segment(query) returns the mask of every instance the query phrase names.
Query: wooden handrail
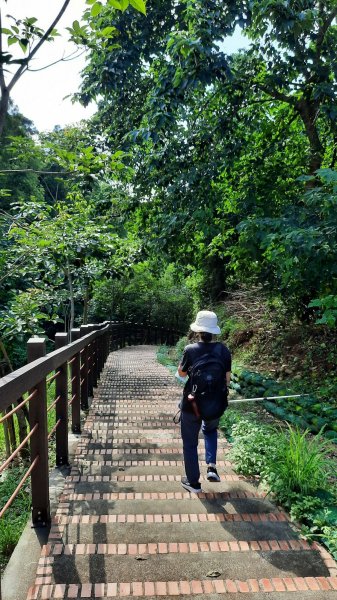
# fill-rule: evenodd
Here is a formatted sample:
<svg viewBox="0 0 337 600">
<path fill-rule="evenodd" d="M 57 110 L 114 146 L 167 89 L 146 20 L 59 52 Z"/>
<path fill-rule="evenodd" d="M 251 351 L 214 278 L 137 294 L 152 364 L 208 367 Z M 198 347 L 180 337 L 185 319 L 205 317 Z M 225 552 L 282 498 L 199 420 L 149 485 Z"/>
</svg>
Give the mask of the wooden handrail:
<svg viewBox="0 0 337 600">
<path fill-rule="evenodd" d="M 4 412 L 6 408 L 14 402 L 20 397 L 29 389 L 33 389 L 37 383 L 47 376 L 50 372 L 58 370 L 59 366 L 70 359 L 84 348 L 93 340 L 102 336 L 110 330 L 110 325 L 106 325 L 103 329 L 98 330 L 88 334 L 76 341 L 69 344 L 62 349 L 56 350 L 43 357 L 36 360 L 22 367 L 0 379 L 0 412 Z"/>
<path fill-rule="evenodd" d="M 182 333 L 175 331 L 143 324 L 105 322 L 99 325 L 87 325 L 71 330 L 71 340 L 68 344 L 68 335 L 64 333 L 55 334 L 55 351 L 45 355 L 46 347 L 44 338 L 31 338 L 27 343 L 28 364 L 0 379 L 0 412 L 4 412 L 28 391 L 29 396 L 11 411 L 8 416 L 29 403 L 29 419 L 31 432 L 15 451 L 13 455 L 0 467 L 0 472 L 7 467 L 10 460 L 17 455 L 27 440 L 31 438 L 30 449 L 31 465 L 17 489 L 0 513 L 1 516 L 10 504 L 28 476 L 31 475 L 32 511 L 33 526 L 45 525 L 50 521 L 48 439 L 56 432 L 56 464 L 60 466 L 68 463 L 68 411 L 70 406 L 72 431 L 76 433 L 81 433 L 81 409 L 85 411 L 89 406 L 89 400 L 110 351 L 123 347 L 127 344 L 148 343 L 174 343 Z M 47 382 L 55 381 L 55 395 L 54 400 L 47 410 Z M 55 409 L 56 424 L 48 434 L 47 412 Z M 69 369 L 71 390 L 68 389 Z M 34 468 L 39 460 L 39 469 Z M 71 399 L 67 398 L 70 391 Z M 31 435 L 37 431 L 37 436 Z"/>
</svg>

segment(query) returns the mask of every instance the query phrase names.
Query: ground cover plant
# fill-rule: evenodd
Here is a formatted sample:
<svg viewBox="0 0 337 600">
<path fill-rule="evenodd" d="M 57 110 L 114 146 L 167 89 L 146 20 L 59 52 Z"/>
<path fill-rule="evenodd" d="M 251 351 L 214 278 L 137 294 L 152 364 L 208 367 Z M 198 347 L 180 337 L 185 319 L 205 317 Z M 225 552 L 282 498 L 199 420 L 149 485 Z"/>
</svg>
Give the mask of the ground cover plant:
<svg viewBox="0 0 337 600">
<path fill-rule="evenodd" d="M 318 434 L 313 437 L 308 430 L 303 431 L 289 424 L 281 427 L 263 423 L 259 415 L 252 413 L 248 414 L 244 411 L 230 408 L 221 419 L 221 427 L 232 444 L 230 457 L 237 472 L 257 477 L 263 489 L 288 510 L 292 519 L 301 523 L 303 534 L 310 540 L 316 540 L 324 542 L 333 555 L 337 557 L 337 538 L 336 534 L 337 518 L 336 504 L 337 490 L 335 475 L 337 467 L 337 461 L 330 456 L 330 442 Z"/>
<path fill-rule="evenodd" d="M 306 392 L 301 396 L 299 391 L 291 380 L 281 382 L 274 379 L 246 369 L 242 369 L 232 374 L 231 388 L 243 397 L 265 397 L 266 399 L 263 404 L 266 409 L 278 418 L 291 422 L 293 425 L 308 429 L 317 434 L 321 429 L 326 437 L 337 443 L 337 411 L 336 402 L 332 399 L 324 402 L 320 401 L 318 397 Z M 288 395 L 291 396 L 288 398 L 281 398 Z"/>
</svg>

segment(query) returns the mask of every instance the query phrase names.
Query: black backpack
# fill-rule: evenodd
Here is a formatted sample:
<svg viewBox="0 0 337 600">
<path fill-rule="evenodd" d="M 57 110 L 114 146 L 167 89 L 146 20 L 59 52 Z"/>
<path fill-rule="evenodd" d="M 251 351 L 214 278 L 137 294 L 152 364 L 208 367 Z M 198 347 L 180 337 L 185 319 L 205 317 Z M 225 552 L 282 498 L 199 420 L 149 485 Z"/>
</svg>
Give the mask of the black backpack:
<svg viewBox="0 0 337 600">
<path fill-rule="evenodd" d="M 195 362 L 191 368 L 189 375 L 189 400 L 187 396 L 184 402 L 192 401 L 193 410 L 196 413 L 194 401 L 196 405 L 201 418 L 206 421 L 218 418 L 224 413 L 228 405 L 227 396 L 226 374 L 224 362 L 221 356 L 222 352 L 222 347 L 221 343 L 215 343 L 212 351 L 204 354 Z M 194 400 L 190 399 L 193 395 Z"/>
</svg>

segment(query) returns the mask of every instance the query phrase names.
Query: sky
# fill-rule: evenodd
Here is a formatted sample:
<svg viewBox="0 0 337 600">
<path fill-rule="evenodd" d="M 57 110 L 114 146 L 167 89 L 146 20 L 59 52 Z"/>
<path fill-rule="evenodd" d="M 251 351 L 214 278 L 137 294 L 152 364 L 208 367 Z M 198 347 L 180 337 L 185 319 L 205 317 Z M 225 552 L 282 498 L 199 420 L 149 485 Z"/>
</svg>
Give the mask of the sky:
<svg viewBox="0 0 337 600">
<path fill-rule="evenodd" d="M 95 111 L 95 103 L 91 103 L 86 109 L 78 103 L 73 104 L 67 96 L 77 92 L 80 86 L 80 73 L 85 65 L 85 56 L 83 55 L 71 61 L 59 63 L 48 68 L 34 72 L 26 72 L 14 87 L 11 95 L 12 99 L 24 116 L 32 120 L 39 131 L 51 130 L 57 125 L 62 127 L 90 117 Z M 53 42 L 44 44 L 31 65 L 31 69 L 39 69 L 72 53 L 75 47 L 68 42 L 69 33 L 64 29 L 72 24 L 74 20 L 79 20 L 86 6 L 84 0 L 72 0 L 57 27 L 58 31 L 61 35 Z M 7 0 L 6 5 L 0 0 L 3 7 L 3 15 L 9 14 L 18 18 L 35 16 L 38 20 L 37 25 L 44 29 L 49 26 L 63 4 L 63 0 Z M 248 44 L 238 30 L 235 35 L 224 42 L 224 51 L 229 53 Z M 9 26 L 4 17 L 3 27 Z M 14 45 L 15 52 L 20 52 L 20 59 L 23 55 Z"/>
</svg>

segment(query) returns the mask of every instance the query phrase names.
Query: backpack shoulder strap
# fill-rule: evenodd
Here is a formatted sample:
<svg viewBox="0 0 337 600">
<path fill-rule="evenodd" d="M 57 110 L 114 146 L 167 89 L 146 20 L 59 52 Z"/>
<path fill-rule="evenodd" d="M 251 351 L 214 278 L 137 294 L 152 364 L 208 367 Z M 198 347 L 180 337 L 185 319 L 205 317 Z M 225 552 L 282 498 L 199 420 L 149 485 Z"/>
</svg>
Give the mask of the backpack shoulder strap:
<svg viewBox="0 0 337 600">
<path fill-rule="evenodd" d="M 193 375 L 194 371 L 200 367 L 200 364 L 202 364 L 206 361 L 218 364 L 225 368 L 224 362 L 220 356 L 221 354 L 221 347 L 220 343 L 216 343 L 210 352 L 205 353 L 199 357 L 191 367 L 191 376 Z"/>
</svg>

